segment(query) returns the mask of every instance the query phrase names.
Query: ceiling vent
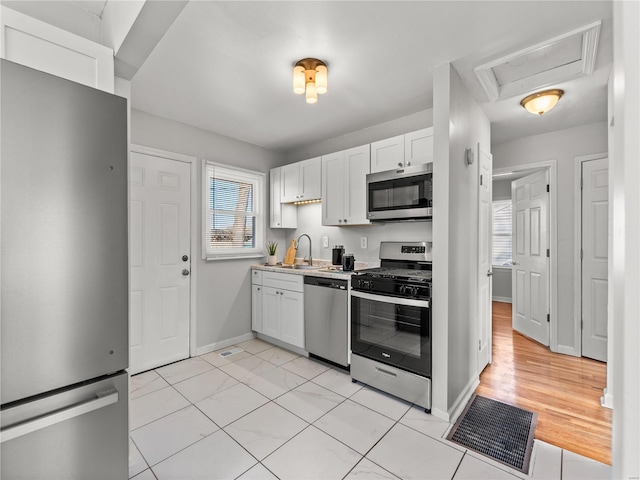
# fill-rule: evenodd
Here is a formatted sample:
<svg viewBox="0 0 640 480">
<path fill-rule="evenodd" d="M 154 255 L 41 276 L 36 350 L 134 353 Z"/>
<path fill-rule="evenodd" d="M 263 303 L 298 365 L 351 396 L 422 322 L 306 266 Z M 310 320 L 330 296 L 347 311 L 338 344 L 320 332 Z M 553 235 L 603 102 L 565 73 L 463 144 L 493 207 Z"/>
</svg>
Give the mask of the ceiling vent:
<svg viewBox="0 0 640 480">
<path fill-rule="evenodd" d="M 500 99 L 518 95 L 580 76 L 593 74 L 601 25 L 599 21 L 507 55 L 501 57 L 479 66 L 473 70 L 492 103 Z"/>
</svg>

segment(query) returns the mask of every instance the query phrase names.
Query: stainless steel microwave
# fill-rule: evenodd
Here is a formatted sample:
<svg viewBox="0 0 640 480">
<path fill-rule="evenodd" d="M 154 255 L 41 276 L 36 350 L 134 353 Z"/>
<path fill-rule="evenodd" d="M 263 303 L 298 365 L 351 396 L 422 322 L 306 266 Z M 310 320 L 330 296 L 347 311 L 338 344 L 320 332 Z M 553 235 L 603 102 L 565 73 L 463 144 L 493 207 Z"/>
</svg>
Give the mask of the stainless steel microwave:
<svg viewBox="0 0 640 480">
<path fill-rule="evenodd" d="M 432 201 L 433 182 L 432 175 L 433 167 L 432 163 L 368 174 L 366 178 L 367 184 L 367 218 L 373 222 L 378 221 L 382 222 L 408 220 L 430 220 L 432 216 Z"/>
</svg>

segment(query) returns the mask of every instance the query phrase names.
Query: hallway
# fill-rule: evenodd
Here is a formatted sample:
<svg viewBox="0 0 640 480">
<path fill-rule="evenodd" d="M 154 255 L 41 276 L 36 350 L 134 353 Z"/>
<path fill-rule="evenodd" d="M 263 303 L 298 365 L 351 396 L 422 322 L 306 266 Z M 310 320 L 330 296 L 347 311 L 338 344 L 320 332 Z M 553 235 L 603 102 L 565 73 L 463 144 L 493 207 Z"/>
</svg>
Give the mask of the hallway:
<svg viewBox="0 0 640 480">
<path fill-rule="evenodd" d="M 511 329 L 511 304 L 493 301 L 493 363 L 484 370 L 480 377 L 480 384 L 476 390 L 477 394 L 505 402 L 538 413 L 538 421 L 535 438 L 604 463 L 611 464 L 611 432 L 612 410 L 600 406 L 600 398 L 606 385 L 606 363 L 584 358 L 557 354 L 516 332 Z"/>
</svg>

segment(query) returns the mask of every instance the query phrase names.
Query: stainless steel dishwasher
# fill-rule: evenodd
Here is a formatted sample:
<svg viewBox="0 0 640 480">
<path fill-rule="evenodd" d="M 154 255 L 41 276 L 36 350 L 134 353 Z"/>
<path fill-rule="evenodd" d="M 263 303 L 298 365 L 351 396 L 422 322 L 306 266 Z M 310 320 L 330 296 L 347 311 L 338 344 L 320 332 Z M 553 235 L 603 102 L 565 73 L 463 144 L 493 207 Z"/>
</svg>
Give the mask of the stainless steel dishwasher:
<svg viewBox="0 0 640 480">
<path fill-rule="evenodd" d="M 305 331 L 305 348 L 310 354 L 348 368 L 348 350 L 349 346 L 348 323 L 348 281 L 344 280 L 309 276 L 304 276 L 304 309 Z"/>
</svg>

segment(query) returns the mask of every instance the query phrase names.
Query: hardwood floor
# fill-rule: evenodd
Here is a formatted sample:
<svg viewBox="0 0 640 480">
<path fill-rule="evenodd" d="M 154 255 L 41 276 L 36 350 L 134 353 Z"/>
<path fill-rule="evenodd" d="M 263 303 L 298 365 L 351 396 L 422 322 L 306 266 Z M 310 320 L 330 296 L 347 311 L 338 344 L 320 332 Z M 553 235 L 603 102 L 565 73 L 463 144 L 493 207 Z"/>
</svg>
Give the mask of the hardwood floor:
<svg viewBox="0 0 640 480">
<path fill-rule="evenodd" d="M 611 428 L 612 410 L 600 406 L 600 398 L 606 385 L 606 364 L 594 360 L 553 353 L 547 348 L 512 330 L 511 325 L 511 304 L 493 302 L 493 363 L 484 370 L 480 377 L 480 386 L 475 390 L 477 394 L 517 406 L 538 413 L 538 421 L 535 438 L 610 465 L 611 461 Z"/>
</svg>

